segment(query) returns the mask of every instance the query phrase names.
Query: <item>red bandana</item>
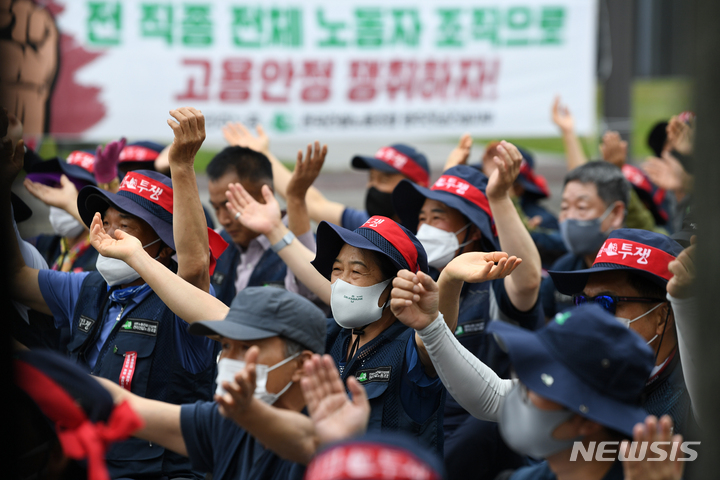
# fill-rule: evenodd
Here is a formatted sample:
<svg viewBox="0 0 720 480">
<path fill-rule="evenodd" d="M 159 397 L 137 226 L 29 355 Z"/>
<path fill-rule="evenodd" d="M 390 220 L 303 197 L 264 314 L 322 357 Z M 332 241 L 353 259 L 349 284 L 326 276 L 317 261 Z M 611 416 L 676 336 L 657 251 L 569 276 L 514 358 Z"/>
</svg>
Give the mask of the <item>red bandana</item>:
<svg viewBox="0 0 720 480">
<path fill-rule="evenodd" d="M 375 158 L 384 162 L 400 172 L 409 179 L 422 186 L 427 187 L 429 183 L 429 174 L 408 156 L 391 147 L 383 147 L 374 154 Z"/>
<path fill-rule="evenodd" d="M 605 242 L 597 255 L 594 264 L 607 263 L 621 265 L 648 272 L 667 280 L 673 276 L 668 269 L 669 263 L 677 258 L 670 254 L 657 248 L 640 243 L 628 240 L 615 238 L 609 238 Z"/>
</svg>

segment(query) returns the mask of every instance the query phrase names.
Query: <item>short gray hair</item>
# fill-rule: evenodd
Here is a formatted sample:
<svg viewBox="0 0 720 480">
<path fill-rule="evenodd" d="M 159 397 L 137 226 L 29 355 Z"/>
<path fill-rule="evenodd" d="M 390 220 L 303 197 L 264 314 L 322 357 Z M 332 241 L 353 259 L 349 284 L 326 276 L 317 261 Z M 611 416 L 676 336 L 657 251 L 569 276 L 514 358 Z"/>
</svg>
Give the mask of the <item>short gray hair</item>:
<svg viewBox="0 0 720 480">
<path fill-rule="evenodd" d="M 564 187 L 571 181 L 577 181 L 583 184 L 595 184 L 598 195 L 608 208 L 617 201 L 622 202 L 625 206 L 626 213 L 629 204 L 630 190 L 630 185 L 620 169 L 614 165 L 604 161 L 591 161 L 572 170 L 565 176 Z"/>
</svg>

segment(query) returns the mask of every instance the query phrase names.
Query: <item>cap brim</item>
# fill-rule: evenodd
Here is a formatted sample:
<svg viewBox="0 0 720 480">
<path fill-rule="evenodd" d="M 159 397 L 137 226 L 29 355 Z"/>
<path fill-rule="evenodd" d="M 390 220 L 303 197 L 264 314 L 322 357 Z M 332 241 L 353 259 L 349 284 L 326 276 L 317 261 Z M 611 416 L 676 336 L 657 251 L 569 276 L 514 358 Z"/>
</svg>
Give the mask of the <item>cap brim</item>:
<svg viewBox="0 0 720 480">
<path fill-rule="evenodd" d="M 398 170 L 384 162 L 373 157 L 359 156 L 354 156 L 351 162 L 352 167 L 358 169 L 373 169 L 378 170 L 389 173 L 403 173 Z"/>
<path fill-rule="evenodd" d="M 247 340 L 247 341 L 263 339 L 278 336 L 278 333 L 239 323 L 223 320 L 208 320 L 193 323 L 189 327 L 188 332 L 194 335 L 205 336 L 217 335 L 234 340 L 242 341 Z M 262 318 L 256 321 L 261 322 Z"/>
<path fill-rule="evenodd" d="M 436 200 L 459 211 L 474 225 L 480 229 L 485 242 L 492 246 L 495 250 L 499 250 L 499 246 L 495 236 L 493 235 L 490 220 L 485 212 L 463 200 L 459 197 L 448 192 L 430 189 L 413 183 L 404 179 L 398 184 L 393 192 L 392 199 L 394 208 L 401 220 L 402 225 L 414 233 L 418 230 L 419 214 L 426 199 Z"/>
<path fill-rule="evenodd" d="M 147 222 L 165 244 L 175 250 L 172 224 L 166 222 L 157 217 L 141 206 L 130 199 L 120 195 L 111 193 L 94 186 L 85 186 L 79 193 L 77 201 L 78 212 L 85 225 L 89 227 L 96 212 L 104 213 L 107 208 L 111 206 L 116 209 L 140 218 Z"/>
<path fill-rule="evenodd" d="M 96 181 L 94 175 L 78 165 L 71 165 L 65 162 L 60 161 L 57 157 L 52 159 L 43 161 L 35 164 L 29 173 L 61 173 L 74 180 L 84 182 L 91 185 L 96 185 Z"/>
<path fill-rule="evenodd" d="M 620 271 L 631 272 L 639 275 L 663 288 L 667 287 L 667 281 L 651 273 L 638 269 L 621 265 L 606 264 L 581 270 L 571 271 L 548 271 L 557 290 L 564 295 L 572 295 L 580 293 L 583 291 L 591 274 L 612 271 Z"/>
<path fill-rule="evenodd" d="M 508 354 L 514 369 L 521 382 L 538 395 L 562 405 L 584 417 L 631 437 L 634 424 L 643 422 L 648 413 L 638 405 L 630 405 L 607 396 L 586 384 L 580 379 L 562 362 L 554 358 L 550 350 L 536 333 L 501 321 L 492 321 L 486 331 L 493 334 L 500 345 Z M 552 378 L 552 382 L 544 381 L 548 376 Z"/>
<path fill-rule="evenodd" d="M 389 256 L 369 240 L 361 235 L 336 225 L 326 222 L 321 222 L 318 227 L 317 232 L 317 251 L 315 259 L 311 262 L 318 272 L 327 278 L 330 279 L 333 264 L 343 245 L 347 244 L 360 249 L 371 250 L 389 258 L 398 269 L 406 268 L 398 264 Z"/>
</svg>

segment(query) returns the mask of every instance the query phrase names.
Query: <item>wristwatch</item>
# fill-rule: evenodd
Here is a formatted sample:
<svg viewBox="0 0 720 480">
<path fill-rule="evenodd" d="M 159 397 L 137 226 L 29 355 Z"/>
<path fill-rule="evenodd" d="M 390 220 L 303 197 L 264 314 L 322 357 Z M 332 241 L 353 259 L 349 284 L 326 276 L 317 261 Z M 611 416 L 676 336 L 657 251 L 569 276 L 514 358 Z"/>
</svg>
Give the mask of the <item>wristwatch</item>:
<svg viewBox="0 0 720 480">
<path fill-rule="evenodd" d="M 292 243 L 292 241 L 297 237 L 290 231 L 279 241 L 270 247 L 276 253 L 278 252 L 287 246 Z"/>
</svg>

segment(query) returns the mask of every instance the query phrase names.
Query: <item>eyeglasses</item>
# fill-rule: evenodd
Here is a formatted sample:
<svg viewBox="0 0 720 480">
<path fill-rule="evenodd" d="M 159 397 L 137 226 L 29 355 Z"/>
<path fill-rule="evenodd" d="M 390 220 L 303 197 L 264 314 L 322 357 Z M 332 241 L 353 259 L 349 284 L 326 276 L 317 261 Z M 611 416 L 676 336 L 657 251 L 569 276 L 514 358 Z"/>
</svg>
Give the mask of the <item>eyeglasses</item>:
<svg viewBox="0 0 720 480">
<path fill-rule="evenodd" d="M 610 313 L 615 315 L 618 302 L 650 303 L 666 302 L 666 299 L 662 298 L 634 297 L 625 297 L 609 295 L 599 295 L 594 297 L 590 297 L 583 295 L 575 295 L 573 298 L 574 304 L 577 306 L 588 303 L 593 303 L 597 304 Z"/>
</svg>

